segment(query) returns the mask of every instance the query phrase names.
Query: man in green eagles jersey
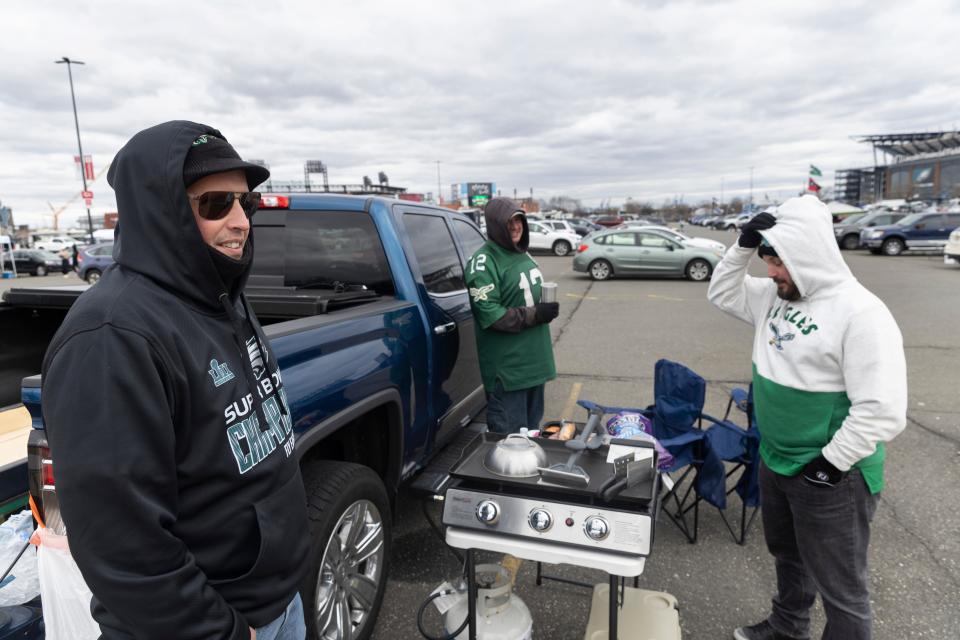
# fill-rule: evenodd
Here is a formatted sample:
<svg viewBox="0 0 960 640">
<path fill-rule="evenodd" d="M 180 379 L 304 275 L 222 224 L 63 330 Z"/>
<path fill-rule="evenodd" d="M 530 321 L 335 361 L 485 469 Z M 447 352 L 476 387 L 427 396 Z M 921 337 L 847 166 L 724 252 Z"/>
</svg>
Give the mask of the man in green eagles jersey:
<svg viewBox="0 0 960 640">
<path fill-rule="evenodd" d="M 537 264 L 528 254 L 529 234 L 524 212 L 509 198 L 493 198 L 484 209 L 488 240 L 471 258 L 467 266 L 467 283 L 470 293 L 481 372 L 487 396 L 487 421 L 489 430 L 499 433 L 513 433 L 524 427 L 537 428 L 543 415 L 544 384 L 556 376 L 552 345 L 548 324 L 558 315 L 558 303 L 540 303 L 542 276 Z"/>
</svg>

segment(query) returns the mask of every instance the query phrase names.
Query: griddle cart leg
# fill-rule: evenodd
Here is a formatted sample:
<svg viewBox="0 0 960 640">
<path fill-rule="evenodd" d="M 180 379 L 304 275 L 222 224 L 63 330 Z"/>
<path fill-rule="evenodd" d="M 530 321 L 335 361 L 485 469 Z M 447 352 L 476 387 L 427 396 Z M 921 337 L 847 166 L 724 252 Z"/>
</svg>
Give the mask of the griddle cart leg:
<svg viewBox="0 0 960 640">
<path fill-rule="evenodd" d="M 619 597 L 620 578 L 611 574 L 609 577 L 609 629 L 608 636 L 609 640 L 617 640 L 618 634 L 618 621 Z"/>
<path fill-rule="evenodd" d="M 474 549 L 466 549 L 466 554 L 468 593 L 468 636 L 469 640 L 477 640 L 477 623 L 476 619 L 477 613 L 476 609 L 477 597 L 477 588 L 475 572 L 475 566 Z"/>
</svg>

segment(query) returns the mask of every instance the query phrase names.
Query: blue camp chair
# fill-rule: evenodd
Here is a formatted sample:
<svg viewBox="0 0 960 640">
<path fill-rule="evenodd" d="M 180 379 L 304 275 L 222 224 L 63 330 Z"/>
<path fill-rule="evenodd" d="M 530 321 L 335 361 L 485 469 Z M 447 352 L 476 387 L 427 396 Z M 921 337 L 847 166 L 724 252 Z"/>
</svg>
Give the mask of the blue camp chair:
<svg viewBox="0 0 960 640">
<path fill-rule="evenodd" d="M 642 413 L 652 421 L 654 438 L 675 458 L 667 473 L 683 470 L 679 477 L 674 480 L 661 497 L 661 510 L 681 531 L 690 543 L 696 543 L 698 531 L 700 498 L 714 505 L 725 505 L 726 496 L 724 463 L 710 448 L 703 425 L 704 420 L 716 424 L 720 422 L 702 412 L 705 399 L 706 384 L 703 378 L 681 364 L 662 359 L 655 364 L 654 403 L 644 409 L 606 406 L 583 400 L 577 403 L 588 410 L 598 408 L 605 414 L 614 414 L 623 411 Z"/>
<path fill-rule="evenodd" d="M 721 460 L 733 464 L 727 468 L 724 478 L 724 495 L 721 501 L 710 500 L 711 504 L 718 508 L 724 523 L 735 541 L 742 546 L 745 542 L 746 536 L 756 517 L 759 507 L 759 449 L 760 437 L 754 420 L 752 386 L 748 390 L 737 388 L 732 390 L 723 420 L 715 422 L 706 432 L 706 439 L 710 450 Z M 734 528 L 726 514 L 727 498 L 734 492 L 738 493 L 741 503 L 738 529 Z M 747 428 L 743 428 L 728 419 L 733 408 L 742 411 L 746 418 Z M 739 476 L 731 488 L 726 489 L 730 482 L 739 472 Z M 751 511 L 748 519 L 746 514 Z"/>
</svg>

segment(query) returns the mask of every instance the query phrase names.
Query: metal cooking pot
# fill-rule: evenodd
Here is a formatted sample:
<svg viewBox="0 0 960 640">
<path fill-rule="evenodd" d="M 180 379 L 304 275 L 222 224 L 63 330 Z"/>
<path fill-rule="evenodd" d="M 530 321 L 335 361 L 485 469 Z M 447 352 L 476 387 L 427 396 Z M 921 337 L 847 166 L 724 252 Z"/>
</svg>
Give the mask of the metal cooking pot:
<svg viewBox="0 0 960 640">
<path fill-rule="evenodd" d="M 532 441 L 524 435 L 515 433 L 508 435 L 489 449 L 484 458 L 483 465 L 485 469 L 499 476 L 515 478 L 533 477 L 538 475 L 538 467 L 545 467 L 547 460 L 546 454 L 540 445 Z"/>
</svg>

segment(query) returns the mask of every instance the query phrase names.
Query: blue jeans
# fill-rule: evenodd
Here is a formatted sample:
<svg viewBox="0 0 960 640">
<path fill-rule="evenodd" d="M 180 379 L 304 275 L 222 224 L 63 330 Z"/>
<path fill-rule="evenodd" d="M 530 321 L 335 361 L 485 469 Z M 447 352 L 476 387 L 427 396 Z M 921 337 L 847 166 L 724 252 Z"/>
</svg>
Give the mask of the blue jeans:
<svg viewBox="0 0 960 640">
<path fill-rule="evenodd" d="M 869 600 L 867 558 L 871 522 L 880 496 L 871 494 L 859 470 L 852 470 L 834 489 L 812 486 L 799 475 L 790 477 L 777 474 L 761 463 L 760 472 L 761 510 L 766 544 L 775 561 L 778 591 L 772 601 L 772 612 L 768 621 L 777 632 L 796 638 L 808 638 L 810 634 L 810 610 L 819 591 L 827 618 L 822 640 L 867 640 L 871 638 L 872 614 Z"/>
<path fill-rule="evenodd" d="M 306 630 L 303 606 L 300 594 L 297 593 L 284 612 L 276 619 L 264 626 L 256 629 L 256 640 L 305 640 Z"/>
<path fill-rule="evenodd" d="M 488 431 L 505 434 L 518 432 L 523 427 L 538 429 L 543 416 L 544 410 L 544 385 L 513 391 L 505 391 L 499 378 L 492 392 L 487 392 L 487 421 Z"/>
</svg>

